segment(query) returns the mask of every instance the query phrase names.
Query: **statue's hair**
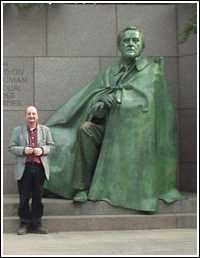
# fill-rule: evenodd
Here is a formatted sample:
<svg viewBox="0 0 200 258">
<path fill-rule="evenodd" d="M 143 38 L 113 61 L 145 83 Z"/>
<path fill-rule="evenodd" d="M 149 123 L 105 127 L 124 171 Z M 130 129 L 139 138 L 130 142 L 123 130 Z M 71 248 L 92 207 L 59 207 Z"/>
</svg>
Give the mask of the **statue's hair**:
<svg viewBox="0 0 200 258">
<path fill-rule="evenodd" d="M 127 27 L 121 31 L 119 33 L 117 37 L 117 44 L 118 48 L 120 46 L 120 42 L 125 32 L 130 30 L 137 31 L 140 33 L 143 44 L 143 46 L 142 44 L 143 50 L 145 46 L 143 33 L 135 26 L 129 26 Z"/>
</svg>

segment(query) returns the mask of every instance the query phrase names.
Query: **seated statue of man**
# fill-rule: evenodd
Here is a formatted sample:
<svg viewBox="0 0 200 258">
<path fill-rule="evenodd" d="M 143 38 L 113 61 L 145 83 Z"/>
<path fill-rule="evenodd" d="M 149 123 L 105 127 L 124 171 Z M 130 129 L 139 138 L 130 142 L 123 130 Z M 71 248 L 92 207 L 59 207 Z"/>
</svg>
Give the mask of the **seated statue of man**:
<svg viewBox="0 0 200 258">
<path fill-rule="evenodd" d="M 142 53 L 144 46 L 144 36 L 138 28 L 130 26 L 121 31 L 118 36 L 117 42 L 121 55 L 120 60 L 110 66 L 103 72 L 98 75 L 96 79 L 87 85 L 54 113 L 47 123 L 51 130 L 58 150 L 52 154 L 50 162 L 51 176 L 45 186 L 47 190 L 60 196 L 79 202 L 103 200 L 114 206 L 122 207 L 136 210 L 153 212 L 157 210 L 159 199 L 169 203 L 179 200 L 182 195 L 176 190 L 176 124 L 175 111 L 169 97 L 164 75 L 162 58 L 144 57 Z"/>
</svg>

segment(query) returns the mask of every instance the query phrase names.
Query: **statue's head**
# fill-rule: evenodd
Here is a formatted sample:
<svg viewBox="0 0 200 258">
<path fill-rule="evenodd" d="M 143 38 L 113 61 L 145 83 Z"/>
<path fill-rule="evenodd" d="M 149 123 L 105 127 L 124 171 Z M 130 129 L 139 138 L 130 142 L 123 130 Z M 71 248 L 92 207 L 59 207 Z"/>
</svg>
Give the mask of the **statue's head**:
<svg viewBox="0 0 200 258">
<path fill-rule="evenodd" d="M 139 57 L 144 48 L 144 40 L 142 32 L 136 27 L 132 26 L 129 26 L 124 29 L 118 34 L 117 41 L 118 47 L 123 57 L 128 58 L 134 58 Z"/>
</svg>

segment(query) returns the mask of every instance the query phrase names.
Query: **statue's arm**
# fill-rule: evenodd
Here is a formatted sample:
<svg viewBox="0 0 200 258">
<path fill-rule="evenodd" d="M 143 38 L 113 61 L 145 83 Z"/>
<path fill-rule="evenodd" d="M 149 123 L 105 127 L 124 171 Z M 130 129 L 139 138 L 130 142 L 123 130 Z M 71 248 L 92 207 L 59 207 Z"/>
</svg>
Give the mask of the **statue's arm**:
<svg viewBox="0 0 200 258">
<path fill-rule="evenodd" d="M 102 118 L 106 116 L 111 108 L 114 108 L 117 102 L 116 103 L 116 98 L 114 94 L 110 92 L 105 92 L 105 93 L 99 96 L 95 97 L 92 101 L 90 109 L 90 115 L 93 117 Z"/>
</svg>

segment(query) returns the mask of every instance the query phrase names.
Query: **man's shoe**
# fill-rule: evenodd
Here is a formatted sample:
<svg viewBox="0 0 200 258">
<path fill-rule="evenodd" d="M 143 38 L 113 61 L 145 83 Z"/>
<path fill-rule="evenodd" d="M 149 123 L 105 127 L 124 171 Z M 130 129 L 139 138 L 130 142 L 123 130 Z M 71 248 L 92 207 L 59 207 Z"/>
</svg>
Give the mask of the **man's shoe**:
<svg viewBox="0 0 200 258">
<path fill-rule="evenodd" d="M 82 191 L 78 192 L 74 197 L 73 200 L 75 202 L 79 202 L 83 203 L 87 201 L 88 200 L 87 195 L 87 191 Z"/>
<path fill-rule="evenodd" d="M 23 225 L 22 227 L 21 225 L 17 231 L 18 236 L 19 235 L 23 235 L 28 233 L 28 229 L 27 226 Z"/>
<path fill-rule="evenodd" d="M 40 226 L 37 228 L 32 230 L 32 233 L 39 234 L 48 234 L 48 230 L 45 228 L 41 226 Z"/>
</svg>

